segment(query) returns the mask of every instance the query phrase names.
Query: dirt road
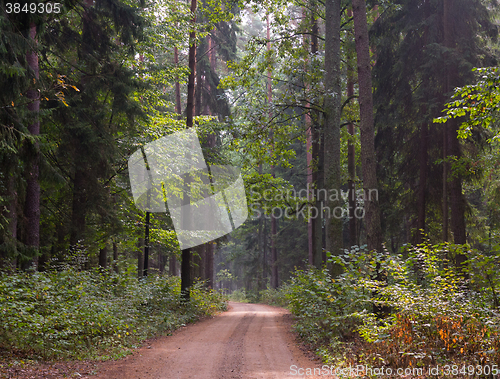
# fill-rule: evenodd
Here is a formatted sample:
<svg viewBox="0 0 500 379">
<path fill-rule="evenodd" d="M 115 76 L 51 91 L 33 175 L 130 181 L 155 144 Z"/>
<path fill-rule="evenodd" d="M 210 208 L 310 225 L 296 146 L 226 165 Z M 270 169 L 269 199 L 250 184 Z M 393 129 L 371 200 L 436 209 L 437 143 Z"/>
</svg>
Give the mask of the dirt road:
<svg viewBox="0 0 500 379">
<path fill-rule="evenodd" d="M 103 379 L 187 379 L 193 378 L 214 379 L 236 378 L 245 379 L 317 378 L 313 376 L 298 375 L 300 369 L 319 367 L 319 363 L 309 360 L 295 344 L 289 329 L 289 323 L 285 322 L 286 311 L 280 308 L 254 304 L 230 303 L 230 310 L 218 316 L 178 330 L 172 336 L 160 338 L 131 356 L 116 362 L 105 362 L 96 378 Z"/>
</svg>

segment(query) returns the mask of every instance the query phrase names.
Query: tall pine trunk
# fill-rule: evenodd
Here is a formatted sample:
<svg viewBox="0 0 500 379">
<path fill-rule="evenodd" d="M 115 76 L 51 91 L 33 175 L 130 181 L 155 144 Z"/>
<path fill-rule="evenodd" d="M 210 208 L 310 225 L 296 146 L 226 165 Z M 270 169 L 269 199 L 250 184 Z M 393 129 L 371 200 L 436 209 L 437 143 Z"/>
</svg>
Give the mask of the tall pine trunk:
<svg viewBox="0 0 500 379">
<path fill-rule="evenodd" d="M 306 137 L 306 172 L 307 178 L 306 182 L 309 189 L 308 194 L 308 200 L 312 201 L 314 197 L 314 190 L 310 190 L 314 188 L 313 176 L 312 178 L 314 168 L 312 165 L 313 161 L 312 148 L 313 139 L 312 122 L 310 111 L 306 109 L 306 112 L 304 117 L 305 121 Z M 314 265 L 314 222 L 311 217 L 308 221 L 308 262 L 310 266 Z M 309 51 L 309 37 L 305 34 L 303 40 L 304 50 Z M 302 17 L 303 21 L 307 20 L 308 13 L 305 7 L 302 10 Z M 307 67 L 309 59 L 306 58 L 305 63 L 305 70 L 309 69 Z M 311 87 L 307 81 L 306 86 L 306 90 L 309 91 Z M 306 101 L 305 106 L 310 107 L 309 101 Z"/>
<path fill-rule="evenodd" d="M 181 102 L 180 83 L 177 77 L 177 79 L 175 83 L 175 110 L 178 115 L 181 115 Z M 178 49 L 176 45 L 174 48 L 174 63 L 176 67 L 178 66 L 179 62 L 179 58 Z"/>
<path fill-rule="evenodd" d="M 273 213 L 271 213 L 271 288 L 277 288 L 279 283 L 278 278 L 278 253 L 276 244 L 277 232 L 277 220 Z M 269 106 L 271 106 L 272 98 L 272 74 L 270 66 L 267 73 L 267 99 Z M 270 31 L 270 24 L 269 17 L 268 15 L 266 20 L 267 42 L 267 50 L 269 54 L 271 52 Z M 271 141 L 271 148 L 273 153 L 274 147 L 274 138 L 272 129 L 270 133 Z M 271 164 L 271 175 L 275 178 L 275 168 L 273 164 Z M 269 121 L 271 118 L 271 114 L 269 110 Z"/>
<path fill-rule="evenodd" d="M 351 138 L 348 143 L 348 187 L 349 219 L 349 245 L 352 246 L 357 245 L 357 226 L 355 210 L 357 204 L 355 183 L 356 173 L 355 150 L 354 138 L 355 134 L 355 128 L 352 122 L 348 124 L 348 132 Z M 348 59 L 347 88 L 347 98 L 350 99 L 354 96 L 354 80 L 355 74 L 352 54 L 349 54 Z M 348 9 L 348 18 L 353 18 L 352 9 Z"/>
<path fill-rule="evenodd" d="M 40 240 L 40 196 L 39 173 L 39 153 L 38 142 L 35 140 L 33 152 L 28 159 L 27 166 L 26 195 L 24 211 L 24 215 L 26 222 L 25 244 L 31 249 L 32 260 L 28 262 L 23 262 L 23 268 L 26 269 L 34 262 L 36 266 Z M 30 134 L 36 138 L 40 133 L 39 109 L 40 103 L 39 91 L 34 88 L 30 88 L 27 92 L 28 104 L 28 108 L 33 118 L 33 120 L 28 127 Z M 34 77 L 33 84 L 39 79 L 39 73 L 38 56 L 35 51 L 29 51 L 26 57 L 29 68 L 33 71 Z M 35 40 L 37 31 L 36 25 L 31 22 L 29 30 L 29 37 L 34 46 L 36 44 Z"/>
<path fill-rule="evenodd" d="M 306 147 L 307 153 L 306 157 L 307 169 L 307 184 L 310 190 L 310 200 L 312 203 L 311 207 L 317 210 L 321 209 L 320 199 L 314 195 L 319 187 L 318 172 L 324 159 L 320 155 L 320 138 L 321 132 L 318 123 L 319 115 L 317 110 L 310 109 L 305 115 L 306 131 Z M 318 213 L 317 217 L 309 219 L 308 224 L 308 263 L 319 267 L 323 264 L 322 253 L 322 216 Z M 318 48 L 318 24 L 315 13 L 315 4 L 314 2 L 311 14 L 311 26 L 310 49 L 311 56 L 315 58 Z M 305 48 L 308 49 L 309 38 L 305 37 L 304 42 Z M 307 8 L 303 9 L 303 18 L 307 18 Z M 309 91 L 309 84 L 307 83 L 307 88 Z M 311 106 L 308 102 L 305 106 Z"/>
<path fill-rule="evenodd" d="M 208 288 L 212 288 L 215 280 L 214 273 L 214 257 L 215 245 L 212 241 L 205 244 L 204 257 L 204 271 L 203 276 L 206 282 Z M 216 72 L 216 47 L 211 35 L 208 35 L 208 52 L 210 68 L 210 72 Z M 209 134 L 207 137 L 207 145 L 210 150 L 216 147 L 216 134 Z M 204 113 L 208 115 L 213 115 L 214 113 L 210 108 L 208 98 L 205 102 L 205 109 Z M 215 88 L 212 88 L 208 79 L 205 87 L 207 88 L 206 92 L 207 96 L 211 96 Z M 206 76 L 208 76 L 208 72 Z"/>
<path fill-rule="evenodd" d="M 144 256 L 143 273 L 144 278 L 148 275 L 149 265 L 150 243 L 150 212 L 146 212 L 145 223 L 144 244 Z"/>
<path fill-rule="evenodd" d="M 181 115 L 182 111 L 181 106 L 181 100 L 180 83 L 177 77 L 175 84 L 175 110 L 178 115 L 179 119 L 181 119 Z M 169 273 L 172 277 L 177 275 L 177 258 L 175 254 L 171 253 L 169 260 Z M 179 58 L 178 49 L 176 45 L 174 48 L 174 63 L 177 67 L 179 64 Z"/>
<path fill-rule="evenodd" d="M 186 114 L 186 126 L 189 130 L 193 125 L 194 107 L 196 68 L 196 33 L 195 29 L 197 4 L 197 0 L 191 0 L 191 11 L 192 19 L 191 17 L 192 30 L 189 35 L 189 54 L 188 61 L 190 72 L 188 79 Z M 190 274 L 191 258 L 191 248 L 182 249 L 181 276 L 181 295 L 184 300 L 189 300 L 190 296 L 189 288 L 192 284 L 192 279 Z"/>
<path fill-rule="evenodd" d="M 262 285 L 266 290 L 267 286 L 268 268 L 267 265 L 267 221 L 266 217 L 261 216 L 259 219 L 259 240 L 261 248 L 262 254 Z M 262 175 L 262 164 L 260 164 L 258 170 L 259 168 L 259 174 Z M 263 210 L 261 207 L 260 211 L 262 215 Z"/>
<path fill-rule="evenodd" d="M 105 269 L 107 268 L 107 263 L 108 249 L 108 245 L 106 242 L 106 245 L 102 248 L 100 249 L 99 254 L 99 261 L 98 263 L 100 268 Z"/>
<path fill-rule="evenodd" d="M 316 161 L 316 166 L 312 173 L 312 181 L 317 189 L 323 188 L 324 178 L 324 138 L 323 129 L 319 126 L 320 113 L 316 110 L 311 111 L 312 145 L 312 160 Z M 323 252 L 323 215 L 318 213 L 318 217 L 312 220 L 312 229 L 313 239 L 312 243 L 313 255 L 313 264 L 320 269 L 324 261 Z M 311 54 L 314 58 L 318 52 L 318 41 L 319 27 L 316 14 L 316 2 L 314 2 L 312 15 Z M 315 201 L 315 206 L 319 213 L 323 200 L 316 194 Z"/>
<path fill-rule="evenodd" d="M 465 200 L 462 193 L 462 176 L 460 173 L 452 172 L 453 178 L 449 184 L 449 191 L 450 199 L 449 203 L 451 211 L 451 221 L 450 225 L 453 236 L 453 240 L 455 244 L 466 244 L 465 207 Z M 456 18 L 458 14 L 458 5 L 456 1 L 447 0 L 443 0 L 443 11 L 444 45 L 451 51 L 457 48 L 454 32 L 454 25 L 457 21 Z M 457 119 L 451 119 L 446 124 L 446 143 L 448 148 L 447 157 L 451 157 L 458 160 L 461 158 L 461 148 L 457 133 L 459 128 L 459 124 Z M 449 59 L 452 63 L 447 67 L 446 92 L 451 93 L 455 87 L 459 85 L 458 69 L 453 59 Z M 465 254 L 455 254 L 455 264 L 460 270 L 464 270 L 467 257 Z"/>
<path fill-rule="evenodd" d="M 429 137 L 427 119 L 420 124 L 420 141 L 419 164 L 419 182 L 417 206 L 417 224 L 416 243 L 419 244 L 424 241 L 426 222 L 427 189 L 428 175 L 428 161 Z M 429 0 L 424 0 L 424 5 L 425 18 L 427 19 L 431 16 Z M 429 31 L 429 27 L 427 24 L 424 29 L 424 39 L 423 44 L 424 48 L 428 45 Z M 427 112 L 427 108 L 424 104 L 421 108 L 421 114 L 425 117 Z M 424 80 L 424 88 L 428 88 L 429 84 L 426 78 Z"/>
<path fill-rule="evenodd" d="M 328 196 L 327 203 L 326 230 L 326 250 L 336 256 L 340 254 L 343 246 L 342 241 L 342 214 L 337 214 L 341 206 L 340 189 L 341 183 L 340 160 L 340 125 L 341 91 L 340 52 L 340 21 L 341 9 L 340 0 L 325 0 L 325 7 L 325 101 L 324 106 L 325 112 L 324 131 L 325 147 L 324 151 L 325 177 L 325 188 L 328 194 L 337 193 L 337 196 Z M 341 267 L 334 263 L 331 268 L 332 275 L 340 275 Z"/>
<path fill-rule="evenodd" d="M 378 187 L 376 171 L 377 165 L 374 140 L 375 140 L 371 73 L 369 41 L 365 0 L 352 0 L 354 24 L 355 28 L 355 40 L 357 56 L 357 64 L 359 88 L 361 154 L 364 193 L 365 199 L 365 214 L 368 250 L 374 250 L 381 251 L 383 239 L 382 233 L 378 200 Z"/>
<path fill-rule="evenodd" d="M 116 241 L 113 241 L 112 245 L 113 253 L 113 269 L 117 274 L 119 273 L 118 262 L 118 247 Z"/>
<path fill-rule="evenodd" d="M 137 258 L 137 262 L 138 264 L 137 269 L 138 277 L 139 279 L 143 277 L 143 273 L 144 263 L 143 254 L 144 240 L 141 236 L 138 240 Z"/>
<path fill-rule="evenodd" d="M 74 150 L 73 161 L 74 169 L 73 184 L 72 213 L 70 231 L 70 251 L 74 254 L 80 249 L 85 236 L 87 204 L 87 177 L 89 170 L 87 162 L 89 157 L 84 156 L 81 138 L 75 135 L 72 142 Z M 82 21 L 83 35 L 89 34 L 89 31 L 92 30 L 92 15 L 91 8 L 94 2 L 93 0 L 84 0 L 84 13 L 82 17 Z M 82 54 L 86 57 L 92 55 L 91 48 L 82 40 Z M 86 80 L 82 77 L 82 85 L 85 85 Z"/>
<path fill-rule="evenodd" d="M 417 208 L 417 229 L 416 240 L 417 244 L 422 243 L 424 238 L 426 222 L 426 199 L 427 189 L 428 167 L 428 127 L 427 122 L 424 121 L 420 127 L 420 142 L 419 163 L 420 169 Z"/>
</svg>

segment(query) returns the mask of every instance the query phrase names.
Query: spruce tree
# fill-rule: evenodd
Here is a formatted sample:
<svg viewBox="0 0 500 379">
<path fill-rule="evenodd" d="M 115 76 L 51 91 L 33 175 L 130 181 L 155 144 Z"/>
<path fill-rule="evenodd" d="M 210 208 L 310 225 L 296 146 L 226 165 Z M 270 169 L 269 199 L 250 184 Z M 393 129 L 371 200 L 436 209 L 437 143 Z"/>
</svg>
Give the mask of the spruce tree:
<svg viewBox="0 0 500 379">
<path fill-rule="evenodd" d="M 434 240 L 446 240 L 453 235 L 453 243 L 465 244 L 465 215 L 466 201 L 462 193 L 463 176 L 452 162 L 460 162 L 462 148 L 456 134 L 457 124 L 438 126 L 432 124 L 432 118 L 439 116 L 442 108 L 456 86 L 467 83 L 472 77 L 471 68 L 488 62 L 488 54 L 483 50 L 480 35 L 487 35 L 491 29 L 488 12 L 480 1 L 438 1 L 422 0 L 418 1 L 398 0 L 395 7 L 388 8 L 375 23 L 372 31 L 377 55 L 374 73 L 377 134 L 377 148 L 383 181 L 389 184 L 381 191 L 380 198 L 385 200 L 383 206 L 386 233 L 391 233 L 395 247 L 405 242 L 422 243 L 422 231 Z M 401 206 L 400 210 L 395 209 L 396 200 Z M 409 215 L 402 224 L 403 214 Z M 448 227 L 449 211 L 452 219 Z"/>
<path fill-rule="evenodd" d="M 96 243 L 97 228 L 88 229 L 90 224 L 99 224 L 101 219 L 107 220 L 100 230 L 109 229 L 117 222 L 112 204 L 113 194 L 109 189 L 112 180 L 123 163 L 124 155 L 116 141 L 118 136 L 122 139 L 135 133 L 134 119 L 143 115 L 138 103 L 130 96 L 142 86 L 129 62 L 133 59 L 134 44 L 141 36 L 143 21 L 138 14 L 138 9 L 114 0 L 87 1 L 75 7 L 68 15 L 52 25 L 44 36 L 45 67 L 68 73 L 61 81 L 61 91 L 65 101 L 52 105 L 51 132 L 57 146 L 50 154 L 51 162 L 69 183 L 65 191 L 60 191 L 60 197 L 51 200 L 67 210 L 59 221 L 65 232 L 56 248 L 62 253 L 69 245 L 74 252 Z"/>
</svg>

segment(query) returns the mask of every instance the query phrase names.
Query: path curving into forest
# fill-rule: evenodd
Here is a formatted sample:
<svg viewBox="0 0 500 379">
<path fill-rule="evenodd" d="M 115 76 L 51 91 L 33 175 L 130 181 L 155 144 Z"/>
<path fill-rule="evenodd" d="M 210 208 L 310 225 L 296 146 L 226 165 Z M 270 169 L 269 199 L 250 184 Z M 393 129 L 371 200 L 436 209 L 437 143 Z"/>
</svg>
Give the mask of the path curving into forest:
<svg viewBox="0 0 500 379">
<path fill-rule="evenodd" d="M 186 379 L 194 378 L 213 379 L 224 379 L 229 378 L 246 379 L 317 378 L 313 376 L 298 375 L 298 368 L 309 368 L 320 367 L 318 361 L 312 361 L 297 346 L 290 331 L 289 313 L 284 309 L 265 305 L 229 302 L 230 309 L 220 315 L 180 329 L 171 336 L 159 338 L 141 349 L 133 355 L 119 361 L 103 363 L 97 376 L 98 379 Z"/>
</svg>

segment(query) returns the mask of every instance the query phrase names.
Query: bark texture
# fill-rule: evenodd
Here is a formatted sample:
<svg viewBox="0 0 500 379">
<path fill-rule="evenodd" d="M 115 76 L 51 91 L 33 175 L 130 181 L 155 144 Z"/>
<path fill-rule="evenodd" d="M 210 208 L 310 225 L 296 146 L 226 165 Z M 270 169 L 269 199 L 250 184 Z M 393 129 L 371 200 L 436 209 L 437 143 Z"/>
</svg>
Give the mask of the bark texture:
<svg viewBox="0 0 500 379">
<path fill-rule="evenodd" d="M 355 28 L 355 40 L 357 56 L 357 64 L 359 88 L 360 123 L 361 156 L 362 166 L 363 184 L 365 196 L 365 216 L 368 250 L 374 250 L 381 251 L 383 238 L 381 229 L 380 214 L 378 200 L 378 187 L 376 170 L 377 166 L 374 141 L 375 137 L 374 126 L 371 70 L 370 59 L 370 54 L 365 0 L 352 0 L 354 24 Z"/>
<path fill-rule="evenodd" d="M 190 33 L 189 38 L 190 45 L 189 48 L 189 56 L 188 60 L 190 72 L 188 79 L 188 89 L 186 109 L 186 127 L 189 128 L 193 127 L 194 106 L 195 94 L 196 62 L 196 33 L 194 29 L 196 21 L 197 0 L 191 0 L 191 8 L 190 8 L 192 16 L 191 21 L 193 29 Z M 190 274 L 191 260 L 191 249 L 182 249 L 181 276 L 181 295 L 184 300 L 188 300 L 190 296 L 189 288 L 192 284 L 192 279 Z"/>
<path fill-rule="evenodd" d="M 324 106 L 325 111 L 324 132 L 325 145 L 324 160 L 325 188 L 329 194 L 331 190 L 340 192 L 341 181 L 340 160 L 340 121 L 341 99 L 340 44 L 340 23 L 341 7 L 340 0 L 326 0 L 325 5 L 325 91 L 326 92 Z M 339 255 L 343 247 L 341 214 L 337 213 L 341 206 L 340 196 L 328 196 L 326 203 L 327 207 L 326 224 L 326 250 L 335 255 Z M 341 273 L 341 267 L 335 264 L 331 268 L 332 274 L 337 275 Z"/>
<path fill-rule="evenodd" d="M 26 233 L 25 244 L 29 247 L 33 249 L 33 258 L 31 262 L 25 263 L 23 268 L 27 268 L 34 262 L 36 266 L 37 257 L 40 241 L 40 196 L 39 173 L 39 151 L 38 142 L 35 141 L 34 150 L 28 159 L 27 166 L 26 194 L 24 211 L 24 215 L 26 222 Z M 33 120 L 28 127 L 29 132 L 36 138 L 40 133 L 40 123 L 38 117 L 40 106 L 40 99 L 39 92 L 36 88 L 31 88 L 27 91 L 28 105 L 28 109 L 31 113 Z M 34 77 L 34 84 L 39 78 L 38 54 L 34 51 L 29 51 L 26 57 L 29 68 L 33 71 Z M 33 44 L 36 44 L 35 40 L 37 31 L 36 25 L 32 23 L 29 30 L 29 37 Z"/>
</svg>

